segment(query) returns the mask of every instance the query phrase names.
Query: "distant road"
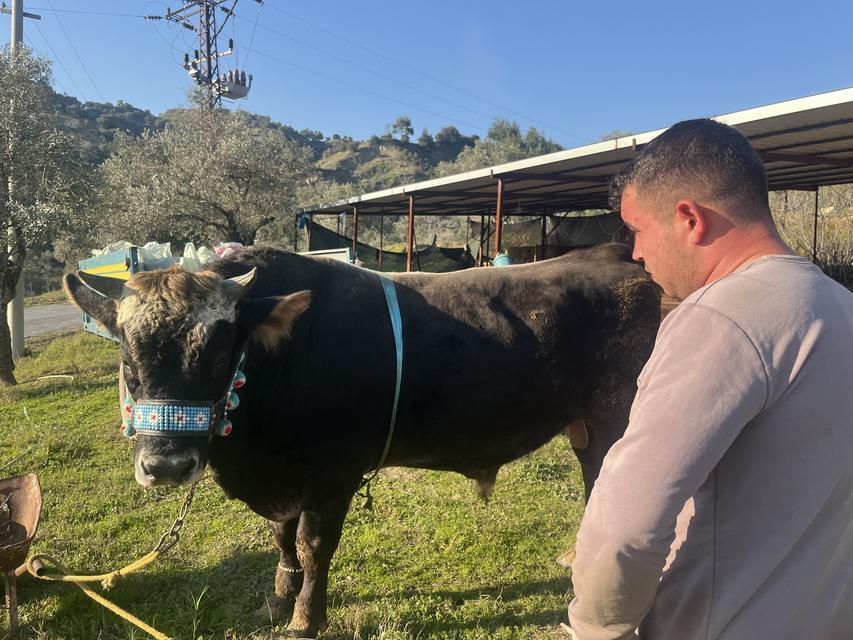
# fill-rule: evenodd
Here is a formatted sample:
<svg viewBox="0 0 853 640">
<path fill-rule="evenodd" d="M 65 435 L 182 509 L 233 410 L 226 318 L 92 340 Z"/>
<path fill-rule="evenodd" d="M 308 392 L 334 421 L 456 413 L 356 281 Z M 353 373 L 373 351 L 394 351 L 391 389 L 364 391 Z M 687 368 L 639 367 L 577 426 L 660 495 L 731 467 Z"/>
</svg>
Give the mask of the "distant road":
<svg viewBox="0 0 853 640">
<path fill-rule="evenodd" d="M 82 328 L 82 312 L 70 303 L 59 303 L 32 307 L 24 307 L 24 334 L 25 338 L 76 327 Z"/>
</svg>

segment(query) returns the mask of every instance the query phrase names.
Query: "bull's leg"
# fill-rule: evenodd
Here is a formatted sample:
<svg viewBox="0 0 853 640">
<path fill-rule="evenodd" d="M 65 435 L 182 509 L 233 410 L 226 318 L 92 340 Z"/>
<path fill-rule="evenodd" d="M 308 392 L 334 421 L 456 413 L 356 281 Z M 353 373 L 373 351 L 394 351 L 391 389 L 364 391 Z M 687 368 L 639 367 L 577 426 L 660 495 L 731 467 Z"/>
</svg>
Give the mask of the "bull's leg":
<svg viewBox="0 0 853 640">
<path fill-rule="evenodd" d="M 264 621 L 275 622 L 291 612 L 296 598 L 301 588 L 303 579 L 303 573 L 297 557 L 296 548 L 296 534 L 299 521 L 298 517 L 284 522 L 268 521 L 276 546 L 281 550 L 275 578 L 275 592 L 255 613 L 256 617 Z"/>
<path fill-rule="evenodd" d="M 289 633 L 302 637 L 312 637 L 326 626 L 326 617 L 328 574 L 332 558 L 340 540 L 343 524 L 348 507 L 348 500 L 341 504 L 327 505 L 328 511 L 304 510 L 300 516 L 296 539 L 297 557 L 304 571 L 303 583 L 295 604 L 293 616 L 288 628 Z"/>
</svg>

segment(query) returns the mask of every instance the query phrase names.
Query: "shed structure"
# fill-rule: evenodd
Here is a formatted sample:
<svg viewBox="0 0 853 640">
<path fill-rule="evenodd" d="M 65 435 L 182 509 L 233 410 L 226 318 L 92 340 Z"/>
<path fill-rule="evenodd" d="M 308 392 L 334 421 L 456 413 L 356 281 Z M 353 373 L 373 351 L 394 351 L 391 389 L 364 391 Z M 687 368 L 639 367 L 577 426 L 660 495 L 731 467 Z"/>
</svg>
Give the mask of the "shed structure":
<svg viewBox="0 0 853 640">
<path fill-rule="evenodd" d="M 353 214 L 353 246 L 357 243 L 358 217 L 379 215 L 408 216 L 407 269 L 411 271 L 415 220 L 416 215 L 454 215 L 494 217 L 493 236 L 495 254 L 501 250 L 503 225 L 508 215 L 543 216 L 608 208 L 609 183 L 613 176 L 647 144 L 666 129 L 651 131 L 486 168 L 356 196 L 335 202 L 306 207 L 297 215 L 334 214 Z M 766 165 L 770 190 L 806 190 L 815 192 L 815 230 L 817 226 L 817 191 L 820 186 L 853 183 L 853 87 L 722 115 L 713 118 L 736 128 L 750 140 Z"/>
</svg>

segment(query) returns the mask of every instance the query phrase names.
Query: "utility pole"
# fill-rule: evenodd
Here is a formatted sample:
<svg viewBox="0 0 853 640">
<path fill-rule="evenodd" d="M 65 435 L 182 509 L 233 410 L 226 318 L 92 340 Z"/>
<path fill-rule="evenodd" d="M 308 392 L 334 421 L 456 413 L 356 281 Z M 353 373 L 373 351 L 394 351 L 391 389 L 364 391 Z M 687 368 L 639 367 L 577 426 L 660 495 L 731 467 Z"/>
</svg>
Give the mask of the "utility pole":
<svg viewBox="0 0 853 640">
<path fill-rule="evenodd" d="M 11 338 L 12 357 L 17 360 L 24 355 L 24 279 L 22 270 L 17 281 L 15 296 L 7 308 L 6 312 Z M 24 18 L 41 19 L 38 15 L 24 12 L 24 0 L 12 0 L 12 10 L 0 5 L 0 13 L 11 14 L 11 47 L 13 63 L 23 41 Z M 10 261 L 17 254 L 21 260 L 21 254 L 18 248 L 19 242 L 14 227 L 10 224 L 8 231 L 7 260 Z M 14 202 L 15 186 L 11 171 L 8 178 L 8 198 L 10 203 Z M 14 117 L 14 102 L 10 107 L 10 114 Z M 14 137 L 10 137 L 10 148 L 14 143 Z"/>
<path fill-rule="evenodd" d="M 222 107 L 222 99 L 237 100 L 247 96 L 252 83 L 252 75 L 246 75 L 245 70 L 233 69 L 225 73 L 220 73 L 219 59 L 231 55 L 234 51 L 233 39 L 228 39 L 228 48 L 220 53 L 218 43 L 219 37 L 229 19 L 233 17 L 238 0 L 183 0 L 183 6 L 175 11 L 168 9 L 165 14 L 144 16 L 146 20 L 167 20 L 173 22 L 186 29 L 197 33 L 199 48 L 194 50 L 192 58 L 189 53 L 185 54 L 183 66 L 196 83 L 206 91 L 206 106 L 211 109 Z M 220 25 L 217 20 L 217 9 L 225 15 Z M 262 4 L 264 0 L 254 0 L 257 4 Z"/>
</svg>

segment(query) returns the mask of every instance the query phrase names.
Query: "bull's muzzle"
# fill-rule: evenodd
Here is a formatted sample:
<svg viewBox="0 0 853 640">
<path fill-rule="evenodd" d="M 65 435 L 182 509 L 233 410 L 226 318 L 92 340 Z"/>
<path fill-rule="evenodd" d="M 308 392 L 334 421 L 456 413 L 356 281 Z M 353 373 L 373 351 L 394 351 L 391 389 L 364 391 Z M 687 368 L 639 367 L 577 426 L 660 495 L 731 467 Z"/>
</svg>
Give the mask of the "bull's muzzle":
<svg viewBox="0 0 853 640">
<path fill-rule="evenodd" d="M 189 484 L 201 478 L 204 471 L 197 453 L 174 453 L 166 455 L 141 453 L 137 458 L 135 464 L 135 477 L 138 483 L 144 486 Z"/>
</svg>

